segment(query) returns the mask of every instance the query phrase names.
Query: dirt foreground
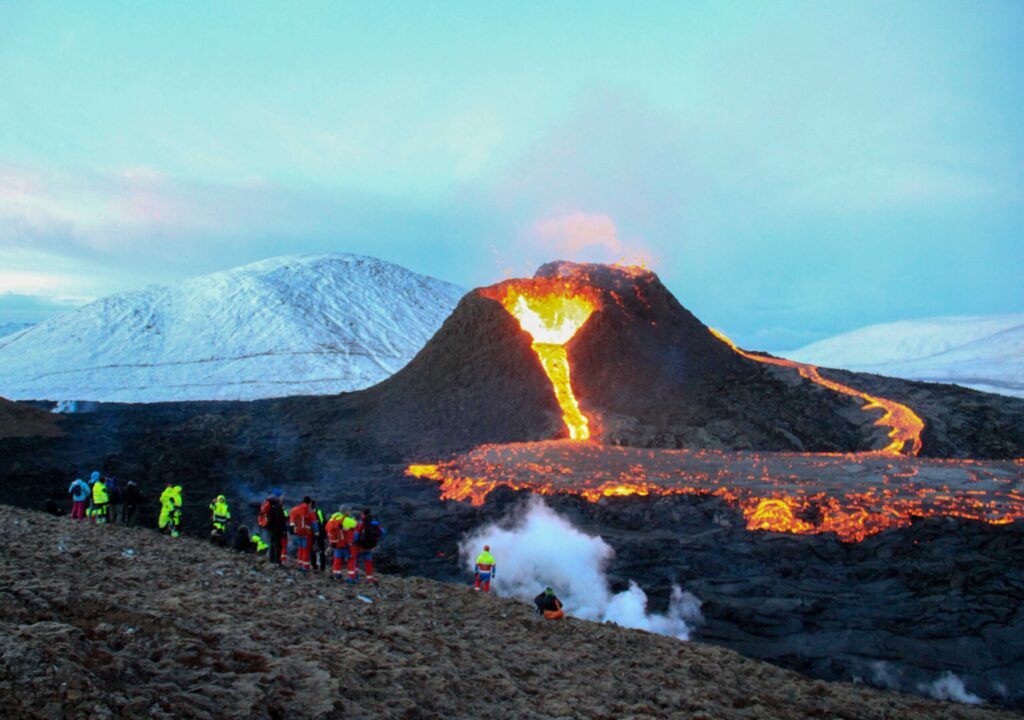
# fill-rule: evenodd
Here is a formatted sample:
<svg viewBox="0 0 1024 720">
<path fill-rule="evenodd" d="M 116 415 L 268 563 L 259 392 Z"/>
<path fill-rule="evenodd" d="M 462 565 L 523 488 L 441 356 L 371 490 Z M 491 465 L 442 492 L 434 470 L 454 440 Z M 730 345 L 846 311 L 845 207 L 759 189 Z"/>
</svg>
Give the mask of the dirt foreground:
<svg viewBox="0 0 1024 720">
<path fill-rule="evenodd" d="M 93 526 L 0 505 L 0 705 L 6 718 L 150 717 L 155 718 L 393 718 L 701 718 L 706 719 L 833 718 L 1020 718 L 995 708 L 947 704 L 845 684 L 817 681 L 717 648 L 621 628 L 570 619 L 559 624 L 538 620 L 527 605 L 427 580 L 384 577 L 378 587 L 340 585 L 322 576 L 309 577 L 188 538 L 170 540 L 148 530 Z"/>
</svg>

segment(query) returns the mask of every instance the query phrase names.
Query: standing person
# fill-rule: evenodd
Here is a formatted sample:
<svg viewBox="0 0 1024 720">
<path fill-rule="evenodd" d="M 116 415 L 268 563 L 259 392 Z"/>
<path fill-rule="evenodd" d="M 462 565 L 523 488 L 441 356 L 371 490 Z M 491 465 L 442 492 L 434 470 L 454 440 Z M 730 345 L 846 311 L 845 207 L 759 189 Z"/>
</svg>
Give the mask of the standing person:
<svg viewBox="0 0 1024 720">
<path fill-rule="evenodd" d="M 212 526 L 211 535 L 211 539 L 214 543 L 222 545 L 226 544 L 227 538 L 227 530 L 231 515 L 225 495 L 220 494 L 210 503 L 211 519 Z"/>
<path fill-rule="evenodd" d="M 365 574 L 367 582 L 374 583 L 376 579 L 374 574 L 373 551 L 385 533 L 379 522 L 373 518 L 370 509 L 365 509 L 359 522 L 354 530 L 353 541 L 351 545 L 351 555 L 349 559 L 347 583 L 356 583 L 358 579 L 358 574 L 357 570 L 359 558 L 363 558 Z"/>
<path fill-rule="evenodd" d="M 553 620 L 563 619 L 565 615 L 561 601 L 557 597 L 551 587 L 548 587 L 533 600 L 537 608 L 537 614 L 542 614 L 546 619 Z"/>
<path fill-rule="evenodd" d="M 268 532 L 269 540 L 269 550 L 268 557 L 271 563 L 281 565 L 284 558 L 285 546 L 283 542 L 287 532 L 287 524 L 283 507 L 283 492 L 276 487 L 266 499 L 261 507 L 258 519 L 259 526 Z"/>
<path fill-rule="evenodd" d="M 73 504 L 71 514 L 71 519 L 83 520 L 86 516 L 86 508 L 87 502 L 91 496 L 91 490 L 88 484 L 80 478 L 76 478 L 69 487 L 68 492 L 71 496 Z"/>
<path fill-rule="evenodd" d="M 343 578 L 350 552 L 349 548 L 351 537 L 346 538 L 345 522 L 350 519 L 343 510 L 339 509 L 339 511 L 332 514 L 326 525 L 327 540 L 332 549 L 333 559 L 333 578 L 339 581 Z M 353 519 L 349 536 L 354 531 L 355 523 Z"/>
<path fill-rule="evenodd" d="M 128 481 L 123 491 L 123 521 L 126 526 L 135 526 L 138 520 L 139 508 L 141 501 L 141 493 L 137 484 L 133 481 Z"/>
<path fill-rule="evenodd" d="M 180 533 L 182 497 L 182 486 L 168 484 L 160 496 L 161 508 L 158 524 L 159 530 L 168 530 L 172 537 L 178 537 Z"/>
<path fill-rule="evenodd" d="M 109 496 L 105 485 L 98 471 L 94 471 L 91 476 L 92 484 L 92 517 L 94 522 L 98 524 L 102 524 L 107 522 L 107 513 L 109 501 Z"/>
<path fill-rule="evenodd" d="M 491 580 L 496 576 L 496 565 L 494 556 L 491 554 L 489 546 L 485 545 L 482 552 L 477 556 L 475 564 L 475 575 L 474 588 L 476 592 L 480 592 L 489 593 Z"/>
<path fill-rule="evenodd" d="M 313 510 L 316 516 L 318 525 L 318 530 L 313 537 L 313 545 L 310 556 L 312 569 L 319 572 L 324 572 L 326 568 L 326 551 L 327 537 L 325 516 L 323 512 L 317 505 L 316 500 L 311 500 L 310 506 Z"/>
<path fill-rule="evenodd" d="M 104 481 L 108 496 L 107 515 L 107 521 L 112 524 L 117 524 L 120 519 L 120 511 L 122 507 L 123 498 L 121 489 L 117 478 L 112 476 L 105 476 Z"/>
<path fill-rule="evenodd" d="M 295 537 L 297 550 L 296 555 L 299 571 L 304 572 L 309 572 L 311 567 L 310 558 L 314 537 L 319 531 L 318 519 L 314 511 L 310 506 L 311 500 L 310 496 L 305 496 L 300 504 L 292 508 L 289 514 L 289 521 L 292 533 Z"/>
</svg>

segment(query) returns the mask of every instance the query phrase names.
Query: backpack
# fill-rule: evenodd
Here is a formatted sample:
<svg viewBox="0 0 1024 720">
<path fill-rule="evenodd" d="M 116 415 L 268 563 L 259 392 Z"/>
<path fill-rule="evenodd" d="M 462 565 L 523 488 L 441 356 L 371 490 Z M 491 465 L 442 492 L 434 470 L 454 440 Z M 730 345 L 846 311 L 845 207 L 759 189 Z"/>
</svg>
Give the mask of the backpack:
<svg viewBox="0 0 1024 720">
<path fill-rule="evenodd" d="M 360 532 L 359 538 L 356 544 L 360 547 L 369 550 L 375 548 L 381 537 L 381 530 L 378 524 L 372 523 L 364 526 Z"/>
<path fill-rule="evenodd" d="M 258 525 L 262 528 L 267 528 L 270 520 L 271 504 L 269 500 L 265 500 L 259 511 L 258 518 Z"/>
</svg>

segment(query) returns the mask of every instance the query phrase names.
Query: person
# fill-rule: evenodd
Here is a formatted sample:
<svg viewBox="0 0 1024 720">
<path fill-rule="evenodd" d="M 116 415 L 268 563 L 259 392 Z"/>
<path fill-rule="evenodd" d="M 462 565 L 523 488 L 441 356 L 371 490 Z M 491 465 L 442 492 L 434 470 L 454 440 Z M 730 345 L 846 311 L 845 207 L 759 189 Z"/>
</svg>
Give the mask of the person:
<svg viewBox="0 0 1024 720">
<path fill-rule="evenodd" d="M 121 489 L 117 478 L 112 476 L 105 476 L 103 480 L 108 494 L 107 515 L 107 522 L 117 525 L 120 520 L 120 511 L 122 508 L 123 498 Z"/>
<path fill-rule="evenodd" d="M 310 505 L 312 501 L 309 496 L 305 496 L 300 504 L 293 507 L 289 513 L 290 532 L 296 537 L 296 556 L 298 567 L 301 572 L 309 572 L 311 568 L 310 557 L 314 537 L 319 531 L 318 518 Z"/>
<path fill-rule="evenodd" d="M 139 508 L 141 501 L 141 493 L 137 484 L 133 481 L 128 481 L 123 491 L 123 523 L 127 526 L 135 526 L 138 520 Z"/>
<path fill-rule="evenodd" d="M 546 619 L 553 620 L 563 619 L 565 615 L 561 601 L 557 597 L 551 587 L 548 587 L 533 600 L 537 608 L 537 614 L 542 614 Z"/>
<path fill-rule="evenodd" d="M 385 532 L 378 521 L 372 517 L 371 509 L 365 509 L 362 514 L 362 518 L 354 529 L 353 538 L 350 548 L 347 583 L 356 583 L 358 579 L 357 569 L 359 558 L 363 558 L 366 581 L 372 583 L 377 582 L 374 573 L 373 552 Z"/>
<path fill-rule="evenodd" d="M 268 533 L 269 541 L 269 548 L 268 557 L 271 563 L 280 565 L 284 561 L 286 548 L 284 541 L 287 531 L 287 523 L 283 506 L 283 492 L 278 488 L 274 488 L 261 506 L 258 518 L 258 525 Z"/>
<path fill-rule="evenodd" d="M 80 478 L 76 478 L 69 487 L 68 492 L 71 495 L 73 503 L 71 513 L 71 519 L 84 520 L 86 516 L 86 507 L 88 499 L 91 497 L 91 490 L 88 484 Z"/>
<path fill-rule="evenodd" d="M 332 571 L 334 579 L 339 580 L 343 578 L 350 553 L 351 536 L 354 532 L 356 524 L 343 509 L 339 508 L 331 517 L 326 524 L 327 541 L 332 549 L 333 559 Z M 345 526 L 347 520 L 352 520 L 347 534 Z"/>
<path fill-rule="evenodd" d="M 258 555 L 264 555 L 267 553 L 269 546 L 263 539 L 258 532 L 253 532 L 250 537 L 252 548 L 252 552 L 254 552 Z"/>
<path fill-rule="evenodd" d="M 485 545 L 482 552 L 477 556 L 475 564 L 475 572 L 474 587 L 475 591 L 489 593 L 491 580 L 496 576 L 496 569 L 495 558 L 490 552 L 489 546 Z"/>
<path fill-rule="evenodd" d="M 212 528 L 211 533 L 211 539 L 214 543 L 222 545 L 226 543 L 228 526 L 231 516 L 230 510 L 225 496 L 222 494 L 216 497 L 210 504 Z"/>
<path fill-rule="evenodd" d="M 168 484 L 160 497 L 161 509 L 158 521 L 159 530 L 168 530 L 172 537 L 178 537 L 180 533 L 182 497 L 182 486 Z"/>
<path fill-rule="evenodd" d="M 102 524 L 107 522 L 107 508 L 109 501 L 109 496 L 105 485 L 98 471 L 94 471 L 91 475 L 92 489 L 92 518 L 94 523 Z"/>
<path fill-rule="evenodd" d="M 323 512 L 317 505 L 315 500 L 311 500 L 310 506 L 313 510 L 317 518 L 318 526 L 318 532 L 314 534 L 310 557 L 311 561 L 312 569 L 319 572 L 324 572 L 326 568 L 326 527 L 325 516 Z"/>
</svg>

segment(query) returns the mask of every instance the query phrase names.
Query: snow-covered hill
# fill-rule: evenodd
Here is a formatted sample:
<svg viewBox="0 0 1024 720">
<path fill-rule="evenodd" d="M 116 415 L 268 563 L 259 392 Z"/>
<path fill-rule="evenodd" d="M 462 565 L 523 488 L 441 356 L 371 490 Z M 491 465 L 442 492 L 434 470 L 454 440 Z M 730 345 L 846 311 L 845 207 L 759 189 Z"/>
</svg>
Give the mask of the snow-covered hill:
<svg viewBox="0 0 1024 720">
<path fill-rule="evenodd" d="M 990 392 L 1024 397 L 1024 315 L 1016 315 L 943 317 L 874 325 L 811 344 L 800 349 L 781 353 L 785 357 L 819 365 L 934 382 L 954 383 Z"/>
<path fill-rule="evenodd" d="M 0 323 L 0 337 L 4 337 L 28 328 L 32 326 L 32 323 L 14 322 L 8 323 Z"/>
<path fill-rule="evenodd" d="M 435 332 L 464 293 L 462 288 L 371 257 L 336 254 L 280 257 L 196 278 L 174 286 L 156 286 L 108 297 L 0 340 L 0 395 L 13 399 L 83 400 L 149 402 L 170 400 L 251 399 L 304 394 L 329 394 L 360 389 L 379 382 L 405 365 Z"/>
</svg>

